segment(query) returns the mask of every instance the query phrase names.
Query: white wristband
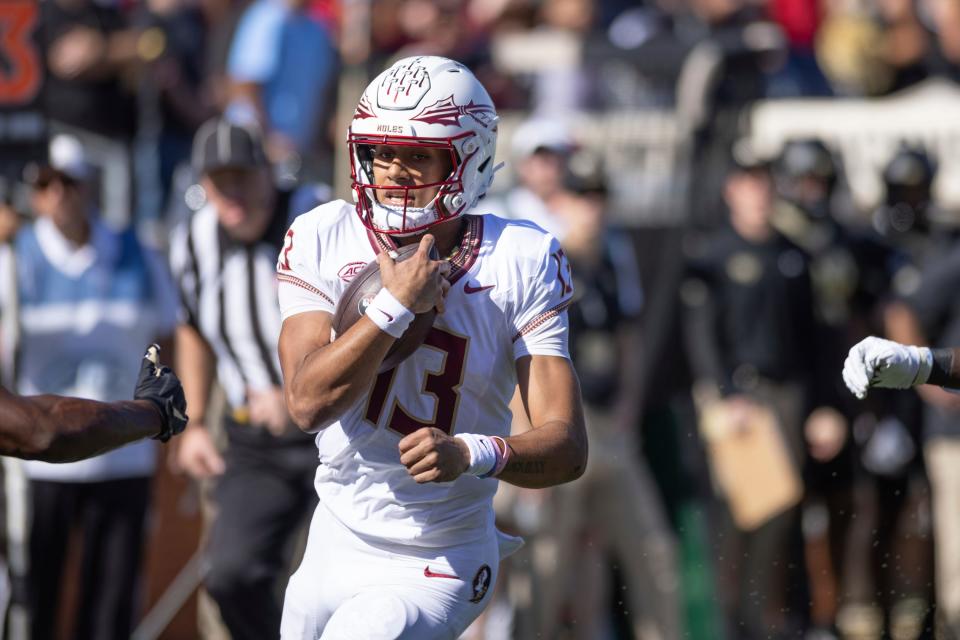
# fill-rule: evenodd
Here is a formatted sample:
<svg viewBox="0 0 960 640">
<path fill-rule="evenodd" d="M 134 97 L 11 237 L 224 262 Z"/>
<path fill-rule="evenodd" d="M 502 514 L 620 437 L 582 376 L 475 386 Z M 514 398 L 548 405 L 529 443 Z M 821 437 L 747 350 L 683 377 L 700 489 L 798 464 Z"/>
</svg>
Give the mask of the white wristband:
<svg viewBox="0 0 960 640">
<path fill-rule="evenodd" d="M 470 452 L 470 461 L 469 466 L 465 473 L 477 476 L 484 476 L 490 473 L 495 467 L 499 459 L 497 446 L 491 437 L 480 434 L 463 433 L 453 436 L 463 441 L 467 446 Z"/>
<path fill-rule="evenodd" d="M 404 333 L 416 315 L 396 299 L 385 286 L 371 301 L 365 310 L 365 315 L 383 331 L 395 338 L 399 339 Z"/>
</svg>

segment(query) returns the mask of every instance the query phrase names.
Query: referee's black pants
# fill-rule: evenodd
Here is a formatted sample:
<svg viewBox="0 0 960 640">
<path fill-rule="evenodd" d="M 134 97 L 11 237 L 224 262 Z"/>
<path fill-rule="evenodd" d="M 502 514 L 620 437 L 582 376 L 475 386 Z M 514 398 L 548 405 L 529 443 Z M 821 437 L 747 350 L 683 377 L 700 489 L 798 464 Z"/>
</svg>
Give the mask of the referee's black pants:
<svg viewBox="0 0 960 640">
<path fill-rule="evenodd" d="M 228 419 L 225 425 L 229 443 L 225 456 L 226 467 L 215 488 L 213 497 L 217 511 L 208 542 L 207 551 L 210 570 L 205 581 L 207 590 L 219 606 L 222 619 L 235 640 L 278 638 L 282 611 L 282 589 L 288 576 L 297 534 L 312 515 L 317 502 L 313 481 L 317 465 L 317 451 L 312 437 L 297 431 L 277 439 L 263 429 L 235 423 Z"/>
<path fill-rule="evenodd" d="M 77 615 L 71 627 L 71 637 L 80 640 L 128 640 L 132 630 L 133 615 L 139 588 L 144 541 L 144 524 L 151 491 L 151 478 L 141 477 L 97 482 L 56 482 L 35 480 L 31 482 L 32 521 L 30 531 L 28 591 L 31 620 L 31 640 L 52 640 L 56 633 L 64 566 L 70 533 L 76 523 L 80 525 L 82 537 L 82 556 Z"/>
</svg>

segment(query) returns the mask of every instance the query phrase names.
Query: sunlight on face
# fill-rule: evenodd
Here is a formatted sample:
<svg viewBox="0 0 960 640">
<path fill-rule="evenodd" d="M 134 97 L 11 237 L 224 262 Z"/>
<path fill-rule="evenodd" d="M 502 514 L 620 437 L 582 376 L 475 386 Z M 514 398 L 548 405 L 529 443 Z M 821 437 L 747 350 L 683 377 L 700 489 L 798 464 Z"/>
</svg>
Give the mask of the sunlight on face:
<svg viewBox="0 0 960 640">
<path fill-rule="evenodd" d="M 453 165 L 449 150 L 442 148 L 419 147 L 383 144 L 373 146 L 373 175 L 375 184 L 386 186 L 410 187 L 441 182 L 450 174 Z M 391 206 L 425 207 L 436 196 L 439 190 L 438 186 L 424 189 L 412 189 L 405 194 L 404 190 L 383 189 L 375 191 L 378 201 Z"/>
</svg>

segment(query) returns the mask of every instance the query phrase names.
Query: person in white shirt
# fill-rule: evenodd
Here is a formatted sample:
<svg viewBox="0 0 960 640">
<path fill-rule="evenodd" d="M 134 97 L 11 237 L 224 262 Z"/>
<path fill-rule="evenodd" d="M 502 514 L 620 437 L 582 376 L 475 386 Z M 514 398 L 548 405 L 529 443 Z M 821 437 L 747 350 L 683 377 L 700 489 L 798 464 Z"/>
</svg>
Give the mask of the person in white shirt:
<svg viewBox="0 0 960 640">
<path fill-rule="evenodd" d="M 563 243 L 569 230 L 569 221 L 563 212 L 572 197 L 564 182 L 568 172 L 568 162 L 571 155 L 578 148 L 570 127 L 564 120 L 536 117 L 525 121 L 518 126 L 511 139 L 511 156 L 518 183 L 499 198 L 492 201 L 488 206 L 491 212 L 506 218 L 533 222 Z"/>
<path fill-rule="evenodd" d="M 281 631 L 282 639 L 457 638 L 487 605 L 502 557 L 519 544 L 495 530 L 492 503 L 498 479 L 534 489 L 574 480 L 586 469 L 587 447 L 577 377 L 568 357 L 566 308 L 573 296 L 569 265 L 557 241 L 535 225 L 483 215 L 481 199 L 493 179 L 497 116 L 489 95 L 465 66 L 437 56 L 402 59 L 380 75 L 362 94 L 349 131 L 356 205 L 336 200 L 296 219 L 278 261 L 279 295 L 283 321 L 279 346 L 288 410 L 301 428 L 316 434 L 320 462 L 315 483 L 320 502 L 314 515 L 303 562 L 287 587 Z M 384 285 L 357 323 L 331 341 L 331 321 L 338 302 L 357 266 L 378 259 Z M 421 348 L 394 369 L 378 372 L 385 355 L 415 315 L 435 307 L 441 311 Z M 508 404 L 518 386 L 533 430 L 510 438 L 511 413 Z M 395 264 L 390 251 L 411 242 L 420 245 L 412 258 Z M 428 258 L 434 245 L 442 259 Z"/>
<path fill-rule="evenodd" d="M 16 275 L 0 287 L 0 313 L 15 314 L 19 322 L 16 391 L 22 395 L 55 394 L 105 402 L 124 401 L 132 395 L 144 344 L 170 338 L 176 322 L 177 298 L 162 256 L 141 244 L 133 230 L 116 231 L 99 220 L 92 205 L 92 168 L 78 139 L 62 135 L 52 138 L 49 163 L 28 176 L 32 184 L 31 203 L 38 219 L 19 231 L 12 245 Z M 76 629 L 78 637 L 129 638 L 136 605 L 135 595 L 142 556 L 143 536 L 157 451 L 152 441 L 141 440 L 99 455 L 60 465 L 32 459 L 23 465 L 30 482 L 31 513 L 29 583 L 32 639 L 53 637 L 64 561 L 71 525 L 82 524 L 84 557 Z"/>
</svg>

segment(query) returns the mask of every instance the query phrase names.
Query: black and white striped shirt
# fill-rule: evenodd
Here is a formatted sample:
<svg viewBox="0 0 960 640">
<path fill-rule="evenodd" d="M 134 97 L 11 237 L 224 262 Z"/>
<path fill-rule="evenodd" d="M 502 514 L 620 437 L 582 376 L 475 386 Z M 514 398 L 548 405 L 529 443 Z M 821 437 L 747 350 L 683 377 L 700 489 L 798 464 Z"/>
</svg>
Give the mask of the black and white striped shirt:
<svg viewBox="0 0 960 640">
<path fill-rule="evenodd" d="M 181 321 L 192 325 L 209 344 L 215 354 L 218 379 L 233 409 L 246 405 L 247 389 L 260 390 L 282 385 L 277 346 L 281 323 L 277 296 L 276 263 L 289 220 L 290 196 L 280 192 L 274 216 L 260 241 L 247 245 L 232 241 L 219 225 L 215 208 L 208 204 L 175 230 L 171 240 L 170 259 L 181 297 Z"/>
</svg>

